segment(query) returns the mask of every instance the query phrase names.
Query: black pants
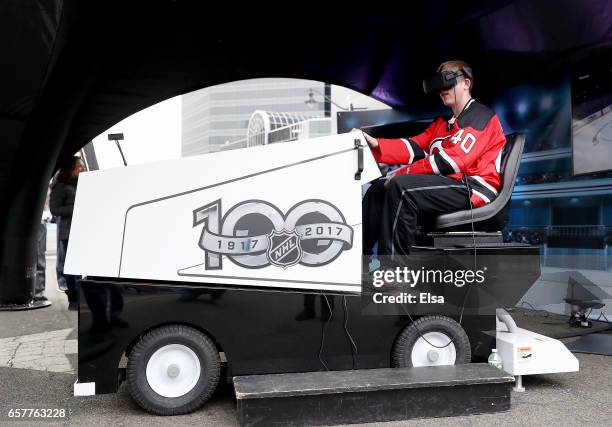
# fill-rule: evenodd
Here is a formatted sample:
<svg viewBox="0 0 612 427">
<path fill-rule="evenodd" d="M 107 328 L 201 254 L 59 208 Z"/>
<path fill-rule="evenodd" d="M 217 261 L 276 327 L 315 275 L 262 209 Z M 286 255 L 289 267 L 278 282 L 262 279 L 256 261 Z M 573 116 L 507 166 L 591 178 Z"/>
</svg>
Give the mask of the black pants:
<svg viewBox="0 0 612 427">
<path fill-rule="evenodd" d="M 37 249 L 37 269 L 35 291 L 35 298 L 41 298 L 45 296 L 46 268 L 46 254 L 47 230 L 46 223 L 40 223 L 39 228 L 38 234 Z"/>
<path fill-rule="evenodd" d="M 371 255 L 374 246 L 378 241 L 378 254 L 385 256 L 397 256 L 408 255 L 410 248 L 413 244 L 417 226 L 417 218 L 429 219 L 440 214 L 453 212 L 470 208 L 467 188 L 465 184 L 444 176 L 412 174 L 403 174 L 394 177 L 386 188 L 384 184 L 385 180 L 375 181 L 365 194 L 363 201 L 363 235 L 364 255 Z"/>
<path fill-rule="evenodd" d="M 78 302 L 79 298 L 79 292 L 76 280 L 78 276 L 63 274 L 63 262 L 62 264 L 62 273 L 64 277 L 67 286 L 67 290 L 65 292 L 67 295 L 69 303 L 75 302 L 74 303 Z M 61 244 L 63 245 L 64 254 L 66 254 L 69 240 L 61 240 Z"/>
</svg>

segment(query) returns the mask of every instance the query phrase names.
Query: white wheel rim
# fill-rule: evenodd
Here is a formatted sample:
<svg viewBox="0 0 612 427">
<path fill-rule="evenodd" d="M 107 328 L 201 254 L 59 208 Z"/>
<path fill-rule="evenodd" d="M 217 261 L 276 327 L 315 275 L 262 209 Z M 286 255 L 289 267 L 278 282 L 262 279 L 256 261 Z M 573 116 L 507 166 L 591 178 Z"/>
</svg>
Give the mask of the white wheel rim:
<svg viewBox="0 0 612 427">
<path fill-rule="evenodd" d="M 146 378 L 148 383 L 152 390 L 163 397 L 172 398 L 183 396 L 193 389 L 200 378 L 201 370 L 200 360 L 192 349 L 184 345 L 176 344 L 171 344 L 159 348 L 150 358 L 147 363 L 146 370 Z"/>
<path fill-rule="evenodd" d="M 456 362 L 456 349 L 454 343 L 449 343 L 452 339 L 445 334 L 440 332 L 428 332 L 423 334 L 418 339 L 412 347 L 411 356 L 412 366 L 416 367 L 427 366 L 452 365 Z"/>
</svg>

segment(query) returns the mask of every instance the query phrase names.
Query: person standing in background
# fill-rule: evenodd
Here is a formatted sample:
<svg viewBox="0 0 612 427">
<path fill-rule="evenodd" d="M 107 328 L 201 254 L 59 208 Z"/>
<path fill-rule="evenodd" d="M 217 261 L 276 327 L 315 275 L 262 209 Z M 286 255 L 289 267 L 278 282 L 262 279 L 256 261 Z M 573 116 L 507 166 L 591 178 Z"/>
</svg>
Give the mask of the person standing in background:
<svg viewBox="0 0 612 427">
<path fill-rule="evenodd" d="M 57 231 L 58 247 L 61 253 L 58 252 L 58 283 L 62 282 L 60 276 L 64 277 L 67 289 L 66 293 L 68 297 L 69 305 L 70 310 L 78 310 L 78 290 L 76 287 L 76 280 L 74 276 L 63 274 L 63 269 L 65 256 L 67 250 L 78 179 L 78 175 L 85 169 L 80 158 L 74 156 L 65 160 L 61 165 L 57 175 L 57 179 L 51 184 L 50 205 L 51 213 L 59 218 L 59 223 Z M 61 259 L 61 264 L 59 261 L 61 254 L 65 255 Z"/>
<path fill-rule="evenodd" d="M 34 301 L 41 302 L 47 302 L 48 300 L 45 295 L 45 290 L 46 276 L 45 272 L 46 268 L 46 253 L 47 231 L 47 223 L 42 219 L 39 226 L 37 244 L 37 263 L 36 284 L 35 288 Z"/>
<path fill-rule="evenodd" d="M 57 287 L 58 291 L 62 292 L 66 292 L 67 289 L 66 280 L 63 274 L 63 267 L 65 259 L 65 254 L 62 248 L 61 241 L 57 234 L 58 229 L 59 231 L 60 219 L 58 216 L 51 214 L 51 222 L 56 225 L 56 279 Z M 49 189 L 53 189 L 56 184 L 59 171 L 57 171 L 53 176 L 49 185 Z"/>
</svg>

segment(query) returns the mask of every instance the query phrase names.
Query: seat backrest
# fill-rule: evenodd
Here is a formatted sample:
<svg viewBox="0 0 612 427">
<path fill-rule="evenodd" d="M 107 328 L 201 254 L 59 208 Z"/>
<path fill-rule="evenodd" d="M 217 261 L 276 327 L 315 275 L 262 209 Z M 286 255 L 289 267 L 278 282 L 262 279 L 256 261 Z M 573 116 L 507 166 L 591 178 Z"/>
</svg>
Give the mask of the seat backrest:
<svg viewBox="0 0 612 427">
<path fill-rule="evenodd" d="M 524 134 L 520 133 L 515 133 L 506 136 L 506 142 L 502 154 L 500 169 L 502 173 L 502 187 L 497 197 L 490 203 L 478 208 L 473 209 L 473 219 L 474 223 L 485 221 L 491 219 L 503 210 L 510 200 L 514 185 L 517 175 L 524 146 L 525 138 Z M 442 230 L 467 224 L 472 223 L 472 213 L 469 209 L 438 216 L 434 222 L 435 228 Z"/>
</svg>

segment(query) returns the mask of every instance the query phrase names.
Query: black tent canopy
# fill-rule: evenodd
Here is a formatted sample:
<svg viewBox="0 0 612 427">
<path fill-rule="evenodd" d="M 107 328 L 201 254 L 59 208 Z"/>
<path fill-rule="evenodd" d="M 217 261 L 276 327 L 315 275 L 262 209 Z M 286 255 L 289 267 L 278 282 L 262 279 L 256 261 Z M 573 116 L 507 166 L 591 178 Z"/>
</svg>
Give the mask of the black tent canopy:
<svg viewBox="0 0 612 427">
<path fill-rule="evenodd" d="M 434 102 L 422 94 L 419 81 L 444 59 L 461 58 L 472 64 L 481 97 L 555 67 L 563 67 L 573 59 L 612 41 L 612 3 L 605 0 L 538 0 L 453 2 L 449 1 L 413 2 L 403 6 L 382 3 L 337 5 L 332 11 L 329 4 L 313 3 L 298 4 L 258 2 L 226 4 L 176 0 L 123 1 L 33 0 L 5 0 L 0 3 L 0 42 L 2 57 L 0 71 L 0 199 L 3 205 L 0 215 L 0 304 L 25 304 L 31 300 L 37 226 L 44 201 L 48 181 L 60 157 L 73 153 L 101 132 L 127 116 L 164 99 L 207 86 L 255 77 L 288 77 L 312 79 L 345 86 L 374 97 L 394 107 L 426 106 Z"/>
</svg>

